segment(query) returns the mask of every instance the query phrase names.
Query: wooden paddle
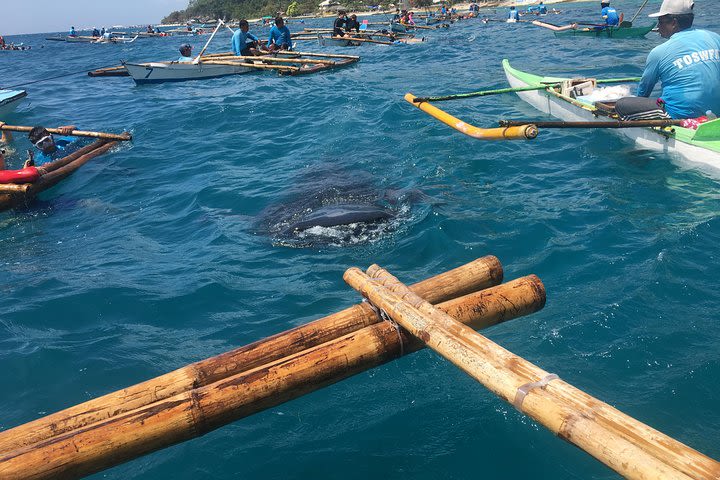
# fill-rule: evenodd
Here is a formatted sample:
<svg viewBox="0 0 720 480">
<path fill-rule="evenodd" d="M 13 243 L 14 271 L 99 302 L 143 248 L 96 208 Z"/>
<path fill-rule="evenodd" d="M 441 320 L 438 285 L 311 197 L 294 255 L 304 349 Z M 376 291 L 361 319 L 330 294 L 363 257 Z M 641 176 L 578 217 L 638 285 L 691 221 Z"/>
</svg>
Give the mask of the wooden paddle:
<svg viewBox="0 0 720 480">
<path fill-rule="evenodd" d="M 634 21 L 645 6 L 648 2 L 648 0 L 645 0 L 630 21 L 621 21 L 620 23 L 620 27 L 627 28 L 632 27 Z"/>
<path fill-rule="evenodd" d="M 100 132 L 73 130 L 69 136 L 86 137 L 104 139 L 122 141 L 129 141 L 133 139 L 131 133 L 115 134 Z M 14 126 L 0 123 L 0 130 L 3 130 L 17 132 L 29 132 L 35 127 L 23 126 Z M 59 128 L 46 128 L 47 131 L 52 134 L 62 134 Z"/>
</svg>

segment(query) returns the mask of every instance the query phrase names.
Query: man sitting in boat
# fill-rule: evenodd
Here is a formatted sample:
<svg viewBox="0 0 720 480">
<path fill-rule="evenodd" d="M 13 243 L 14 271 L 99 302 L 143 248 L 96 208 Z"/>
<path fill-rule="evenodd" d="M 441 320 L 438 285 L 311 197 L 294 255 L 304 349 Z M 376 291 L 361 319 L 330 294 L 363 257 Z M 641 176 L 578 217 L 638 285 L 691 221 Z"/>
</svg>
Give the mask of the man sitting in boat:
<svg viewBox="0 0 720 480">
<path fill-rule="evenodd" d="M 345 26 L 347 19 L 345 10 L 339 10 L 338 15 L 334 22 L 332 36 L 344 36 L 345 34 L 344 26 Z"/>
<path fill-rule="evenodd" d="M 519 18 L 518 13 L 518 12 L 515 7 L 516 6 L 512 6 L 511 5 L 509 13 L 508 11 L 508 17 L 507 22 L 512 23 L 513 23 L 517 22 Z"/>
<path fill-rule="evenodd" d="M 232 49 L 235 55 L 250 56 L 259 55 L 261 54 L 257 48 L 258 46 L 258 38 L 249 32 L 249 23 L 244 19 L 239 21 L 239 27 L 232 36 Z"/>
<path fill-rule="evenodd" d="M 92 32 L 92 36 L 95 37 L 100 37 L 100 31 L 95 27 L 94 27 Z"/>
<path fill-rule="evenodd" d="M 291 32 L 286 25 L 285 27 L 284 20 L 279 15 L 275 20 L 275 25 L 271 28 L 267 45 L 268 48 L 272 53 L 280 50 L 292 50 Z"/>
<path fill-rule="evenodd" d="M 177 61 L 179 63 L 189 63 L 193 62 L 192 53 L 192 46 L 186 43 L 182 45 L 179 49 L 181 55 Z"/>
<path fill-rule="evenodd" d="M 359 33 L 360 29 L 360 24 L 357 19 L 357 15 L 353 14 L 352 14 L 346 22 L 345 27 L 346 31 L 351 33 L 354 29 L 354 31 Z"/>
<path fill-rule="evenodd" d="M 70 31 L 69 34 L 70 37 L 74 37 L 77 36 L 76 31 L 74 26 L 72 26 Z"/>
<path fill-rule="evenodd" d="M 68 136 L 75 130 L 75 126 L 62 126 L 57 128 L 60 130 L 60 136 L 55 136 L 50 133 L 42 126 L 36 126 L 29 132 L 28 137 L 29 141 L 40 151 L 26 162 L 25 166 L 39 166 L 66 156 L 78 149 L 80 145 L 75 137 Z"/>
<path fill-rule="evenodd" d="M 620 22 L 620 19 L 616 10 L 616 9 L 610 6 L 610 0 L 601 0 L 601 16 L 605 22 L 605 26 L 618 26 Z"/>
<path fill-rule="evenodd" d="M 669 39 L 664 43 L 656 47 L 650 52 L 637 92 L 638 97 L 649 97 L 658 81 L 662 84 L 661 98 L 657 101 L 653 99 L 646 99 L 647 110 L 657 109 L 657 102 L 664 104 L 664 109 L 671 118 L 680 119 L 696 118 L 712 111 L 716 116 L 720 111 L 720 35 L 710 31 L 692 28 L 694 17 L 692 0 L 664 0 L 659 11 L 649 16 L 658 18 L 658 27 L 661 37 Z M 618 101 L 616 108 L 620 114 L 625 102 L 637 102 L 638 98 L 631 97 Z"/>
</svg>

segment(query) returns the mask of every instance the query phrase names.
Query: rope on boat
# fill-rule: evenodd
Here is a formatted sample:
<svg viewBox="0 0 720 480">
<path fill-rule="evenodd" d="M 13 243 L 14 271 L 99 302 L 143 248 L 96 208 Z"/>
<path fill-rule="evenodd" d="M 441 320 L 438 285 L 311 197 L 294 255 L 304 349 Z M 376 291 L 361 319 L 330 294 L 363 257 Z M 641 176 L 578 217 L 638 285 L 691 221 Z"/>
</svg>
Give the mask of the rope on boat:
<svg viewBox="0 0 720 480">
<path fill-rule="evenodd" d="M 11 89 L 28 85 L 42 82 L 66 77 L 74 75 L 83 74 L 87 74 L 88 70 L 87 68 L 80 71 L 73 72 L 60 75 L 56 76 L 23 83 L 10 86 L 4 86 L 0 88 L 5 89 Z M 117 62 L 114 64 L 105 66 L 92 69 L 90 71 L 94 70 L 98 70 L 112 67 L 117 66 Z"/>
</svg>

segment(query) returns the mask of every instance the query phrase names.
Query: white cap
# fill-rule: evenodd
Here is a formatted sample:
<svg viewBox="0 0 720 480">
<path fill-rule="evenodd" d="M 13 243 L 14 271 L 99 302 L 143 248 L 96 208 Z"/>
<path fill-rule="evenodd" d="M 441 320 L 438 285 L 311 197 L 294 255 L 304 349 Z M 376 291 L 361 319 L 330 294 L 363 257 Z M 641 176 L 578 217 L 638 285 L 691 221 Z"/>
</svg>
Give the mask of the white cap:
<svg viewBox="0 0 720 480">
<path fill-rule="evenodd" d="M 658 17 L 666 15 L 674 15 L 693 14 L 694 0 L 664 0 L 662 4 L 659 12 L 648 15 L 650 17 Z"/>
</svg>

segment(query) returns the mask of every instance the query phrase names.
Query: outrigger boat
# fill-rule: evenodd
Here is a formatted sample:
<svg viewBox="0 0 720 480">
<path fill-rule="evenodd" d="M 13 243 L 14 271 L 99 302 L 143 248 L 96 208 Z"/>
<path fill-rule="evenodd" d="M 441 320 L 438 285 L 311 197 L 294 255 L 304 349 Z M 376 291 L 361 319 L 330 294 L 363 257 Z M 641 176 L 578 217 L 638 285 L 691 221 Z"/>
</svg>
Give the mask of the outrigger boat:
<svg viewBox="0 0 720 480">
<path fill-rule="evenodd" d="M 12 112 L 27 95 L 27 92 L 23 90 L 0 90 L 0 119 L 4 118 L 7 115 Z"/>
<path fill-rule="evenodd" d="M 556 37 L 579 36 L 618 38 L 642 38 L 655 28 L 654 22 L 652 25 L 639 27 L 611 26 L 592 26 L 584 28 L 557 30 L 553 32 Z M 533 24 L 541 24 L 546 22 L 533 21 Z"/>
<path fill-rule="evenodd" d="M 583 100 L 583 96 L 573 98 L 564 92 L 562 85 L 579 81 L 561 77 L 549 77 L 523 72 L 512 67 L 506 58 L 502 64 L 508 81 L 513 88 L 523 88 L 540 87 L 536 89 L 515 92 L 523 100 L 539 110 L 567 122 L 601 122 L 614 121 L 619 123 L 611 102 L 592 102 Z M 613 128 L 636 142 L 641 147 L 678 155 L 691 162 L 706 165 L 720 171 L 720 118 L 700 124 L 697 130 L 676 125 L 665 127 L 649 127 Z M 616 81 L 610 79 L 601 81 L 607 83 L 622 83 L 620 79 Z M 543 128 L 542 122 L 534 122 L 539 128 Z M 511 124 L 505 121 L 504 125 Z"/>
<path fill-rule="evenodd" d="M 401 38 L 397 38 L 391 35 L 379 34 L 374 35 L 361 33 L 357 34 L 353 34 L 344 37 L 336 36 L 332 36 L 327 34 L 317 33 L 318 44 L 322 46 L 339 46 L 343 47 L 354 46 L 360 46 L 368 44 L 372 44 L 389 46 L 399 44 L 418 43 L 422 43 L 426 38 L 416 38 L 412 35 L 408 35 Z"/>
<path fill-rule="evenodd" d="M 198 63 L 159 62 L 141 63 L 123 62 L 124 67 L 137 84 L 172 82 L 213 78 L 248 73 L 260 70 L 274 70 L 283 75 L 300 75 L 314 73 L 329 69 L 343 67 L 358 62 L 361 57 L 348 55 L 340 55 L 286 51 L 272 55 L 251 57 L 247 56 L 235 56 L 231 53 L 216 54 L 203 56 Z"/>
</svg>

